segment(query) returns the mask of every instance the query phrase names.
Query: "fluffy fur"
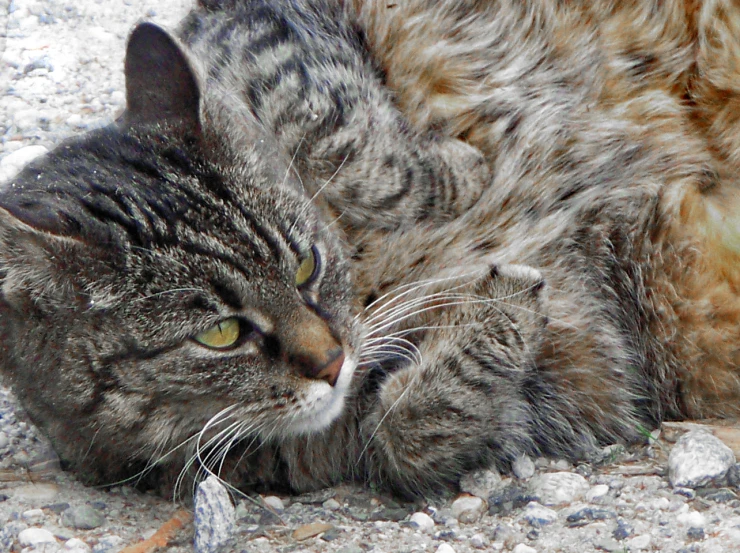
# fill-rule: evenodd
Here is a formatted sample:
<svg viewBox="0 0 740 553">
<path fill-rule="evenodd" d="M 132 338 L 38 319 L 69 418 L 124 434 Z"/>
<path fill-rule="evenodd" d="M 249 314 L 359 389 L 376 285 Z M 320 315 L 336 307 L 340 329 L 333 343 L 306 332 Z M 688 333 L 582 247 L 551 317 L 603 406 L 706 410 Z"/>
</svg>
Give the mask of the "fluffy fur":
<svg viewBox="0 0 740 553">
<path fill-rule="evenodd" d="M 174 35 L 145 23 L 132 32 L 126 60 L 127 111 L 116 125 L 67 142 L 25 170 L 0 197 L 0 248 L 2 367 L 34 420 L 50 435 L 64 461 L 94 482 L 146 475 L 166 490 L 195 459 L 235 485 L 312 489 L 348 478 L 374 479 L 402 493 L 427 493 L 456 483 L 463 472 L 492 464 L 505 470 L 521 453 L 587 458 L 603 443 L 636 441 L 645 429 L 666 418 L 736 416 L 740 407 L 740 192 L 736 175 L 740 156 L 735 122 L 740 13 L 728 2 L 404 1 L 330 0 L 202 1 Z M 215 323 L 237 318 L 243 336 L 226 350 L 203 347 L 197 337 Z M 307 281 L 295 277 L 309 255 L 318 263 Z"/>
</svg>

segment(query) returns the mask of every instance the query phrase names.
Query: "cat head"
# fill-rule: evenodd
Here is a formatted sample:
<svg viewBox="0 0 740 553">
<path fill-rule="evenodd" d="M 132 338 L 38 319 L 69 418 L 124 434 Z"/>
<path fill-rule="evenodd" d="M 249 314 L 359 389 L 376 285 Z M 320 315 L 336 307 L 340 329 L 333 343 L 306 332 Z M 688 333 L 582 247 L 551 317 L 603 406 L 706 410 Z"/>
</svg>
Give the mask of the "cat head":
<svg viewBox="0 0 740 553">
<path fill-rule="evenodd" d="M 206 97 L 198 69 L 178 40 L 160 28 L 146 22 L 135 29 L 130 37 L 125 64 L 127 109 L 116 124 L 67 141 L 26 168 L 0 192 L 0 332 L 2 336 L 1 367 L 34 420 L 49 434 L 63 459 L 79 466 L 94 458 L 154 459 L 210 425 L 215 433 L 231 425 L 232 434 L 291 435 L 324 429 L 341 411 L 355 364 L 357 341 L 351 305 L 351 281 L 342 249 L 287 168 L 290 164 L 250 113 Z"/>
</svg>

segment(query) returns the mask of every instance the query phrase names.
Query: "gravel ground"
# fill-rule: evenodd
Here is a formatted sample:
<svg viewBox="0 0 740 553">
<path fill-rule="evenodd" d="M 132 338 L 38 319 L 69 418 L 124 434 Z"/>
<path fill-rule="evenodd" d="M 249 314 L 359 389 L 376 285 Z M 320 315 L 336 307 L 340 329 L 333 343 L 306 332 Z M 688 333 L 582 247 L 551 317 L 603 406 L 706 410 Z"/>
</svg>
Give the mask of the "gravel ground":
<svg viewBox="0 0 740 553">
<path fill-rule="evenodd" d="M 608 447 L 602 464 L 573 466 L 560 460 L 524 459 L 517 463 L 514 476 L 502 478 L 493 472 L 477 474 L 465 484 L 466 495 L 410 505 L 369 489 L 348 485 L 298 497 L 234 498 L 236 523 L 222 551 L 306 552 L 339 551 L 344 553 L 426 551 L 441 553 L 480 551 L 513 551 L 517 553 L 589 551 L 648 551 L 720 553 L 740 550 L 740 501 L 737 496 L 738 468 L 733 455 L 700 437 L 698 445 L 688 444 L 688 458 L 673 454 L 669 471 L 668 454 L 673 445 L 665 440 L 629 451 Z M 172 26 L 187 10 L 191 0 L 125 0 L 121 3 L 98 0 L 0 0 L 0 27 L 8 30 L 2 37 L 0 124 L 0 182 L 8 178 L 24 163 L 68 135 L 106 124 L 124 108 L 122 65 L 125 38 L 131 26 L 144 17 Z M 11 392 L 0 386 L 0 551 L 87 553 L 114 553 L 153 536 L 183 506 L 122 486 L 104 490 L 85 487 L 61 470 L 50 446 L 26 420 Z M 188 522 L 169 539 L 169 552 L 193 552 L 193 524 Z M 717 452 L 719 472 L 698 487 L 697 475 L 687 476 L 689 482 L 679 482 L 681 470 L 710 470 L 712 452 Z M 201 532 L 211 529 L 212 521 L 195 521 Z"/>
</svg>

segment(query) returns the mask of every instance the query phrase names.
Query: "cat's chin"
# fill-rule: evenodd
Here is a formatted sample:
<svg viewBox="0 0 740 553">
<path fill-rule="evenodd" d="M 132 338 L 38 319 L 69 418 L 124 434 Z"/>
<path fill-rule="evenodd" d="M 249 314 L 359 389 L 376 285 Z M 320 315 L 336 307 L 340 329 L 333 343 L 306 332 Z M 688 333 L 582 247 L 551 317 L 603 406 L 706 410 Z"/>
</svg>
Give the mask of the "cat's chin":
<svg viewBox="0 0 740 553">
<path fill-rule="evenodd" d="M 342 414 L 352 378 L 358 362 L 351 356 L 347 355 L 343 364 L 336 382 L 333 387 L 324 381 L 315 381 L 308 385 L 304 395 L 300 414 L 289 426 L 284 429 L 284 434 L 288 436 L 306 435 L 324 430 Z"/>
</svg>

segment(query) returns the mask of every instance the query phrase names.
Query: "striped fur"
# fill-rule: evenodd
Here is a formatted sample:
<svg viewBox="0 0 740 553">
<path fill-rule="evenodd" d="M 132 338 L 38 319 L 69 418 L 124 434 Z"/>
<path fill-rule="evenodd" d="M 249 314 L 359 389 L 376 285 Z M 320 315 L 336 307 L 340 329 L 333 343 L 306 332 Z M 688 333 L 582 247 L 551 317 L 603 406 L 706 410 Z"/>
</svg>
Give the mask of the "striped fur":
<svg viewBox="0 0 740 553">
<path fill-rule="evenodd" d="M 147 23 L 133 31 L 126 56 L 127 112 L 115 125 L 69 141 L 26 169 L 0 197 L 0 249 L 2 366 L 34 420 L 49 434 L 64 460 L 94 482 L 147 474 L 163 490 L 175 485 L 194 458 L 238 487 L 266 486 L 305 490 L 351 478 L 372 479 L 404 493 L 429 493 L 455 484 L 463 472 L 493 464 L 505 470 L 521 453 L 589 459 L 602 443 L 638 441 L 644 430 L 667 418 L 737 415 L 740 408 L 740 262 L 735 89 L 740 13 L 728 2 L 557 2 L 553 0 L 408 0 L 399 4 L 372 0 L 203 0 L 173 35 Z M 192 339 L 214 323 L 237 316 L 245 336 L 231 350 L 206 349 Z M 341 345 L 343 365 L 330 379 L 316 343 Z M 295 281 L 306 256 L 314 255 L 317 267 L 306 284 Z"/>
</svg>

